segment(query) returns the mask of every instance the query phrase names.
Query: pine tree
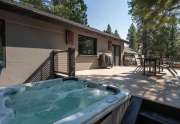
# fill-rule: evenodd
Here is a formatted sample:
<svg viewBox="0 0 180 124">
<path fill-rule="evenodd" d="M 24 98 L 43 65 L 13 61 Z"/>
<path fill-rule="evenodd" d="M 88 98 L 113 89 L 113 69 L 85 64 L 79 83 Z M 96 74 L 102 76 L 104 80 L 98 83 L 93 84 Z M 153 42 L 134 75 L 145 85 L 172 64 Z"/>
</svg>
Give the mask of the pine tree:
<svg viewBox="0 0 180 124">
<path fill-rule="evenodd" d="M 43 7 L 43 0 L 20 0 L 18 1 L 24 4 L 26 4 L 27 3 L 32 5 L 36 8 L 42 9 Z"/>
<path fill-rule="evenodd" d="M 180 1 L 178 0 L 130 0 L 128 1 L 129 9 L 129 14 L 131 14 L 133 20 L 136 24 L 138 28 L 138 42 L 142 43 L 143 49 L 143 54 L 147 55 L 152 54 L 166 55 L 168 56 L 172 55 L 174 56 L 177 51 L 176 42 L 178 41 L 174 41 L 175 37 L 177 37 L 174 32 L 175 30 L 170 26 L 180 22 L 179 21 L 178 14 L 180 6 Z M 130 46 L 134 46 L 132 43 Z"/>
<path fill-rule="evenodd" d="M 85 0 L 50 0 L 52 1 L 48 0 L 18 0 L 21 3 L 25 4 L 27 3 L 32 5 L 36 8 L 49 12 L 54 14 L 65 18 L 82 24 L 86 24 L 87 26 L 87 16 L 86 11 L 87 13 L 87 7 L 84 1 Z M 16 1 L 18 1 L 17 0 L 13 0 Z"/>
<path fill-rule="evenodd" d="M 103 32 L 109 33 L 107 34 L 112 34 L 112 29 L 109 23 L 107 26 L 107 29 Z"/>
<path fill-rule="evenodd" d="M 117 28 L 114 33 L 114 36 L 120 38 L 120 36 L 117 30 Z"/>
<path fill-rule="evenodd" d="M 130 46 L 129 47 L 135 50 L 137 50 L 138 45 L 137 42 L 137 38 L 136 27 L 133 25 L 135 24 L 131 24 L 130 28 L 128 29 L 127 40 L 129 40 Z"/>
<path fill-rule="evenodd" d="M 168 56 L 175 56 L 178 51 L 176 51 L 176 47 L 177 37 L 177 29 L 176 25 L 171 25 L 169 28 L 169 43 Z"/>
<path fill-rule="evenodd" d="M 133 20 L 137 22 L 138 23 L 143 23 L 143 24 L 145 27 L 146 28 L 156 29 L 160 27 L 162 25 L 171 23 L 171 24 L 179 20 L 178 18 L 179 16 L 180 0 L 129 0 L 128 3 L 129 9 L 130 7 L 129 14 L 133 15 L 132 16 Z"/>
<path fill-rule="evenodd" d="M 87 17 L 86 10 L 87 12 L 87 7 L 84 1 L 85 0 L 52 0 L 52 2 L 53 8 L 52 6 L 51 11 L 55 14 L 60 16 L 74 21 L 82 24 L 86 24 L 87 26 Z"/>
</svg>

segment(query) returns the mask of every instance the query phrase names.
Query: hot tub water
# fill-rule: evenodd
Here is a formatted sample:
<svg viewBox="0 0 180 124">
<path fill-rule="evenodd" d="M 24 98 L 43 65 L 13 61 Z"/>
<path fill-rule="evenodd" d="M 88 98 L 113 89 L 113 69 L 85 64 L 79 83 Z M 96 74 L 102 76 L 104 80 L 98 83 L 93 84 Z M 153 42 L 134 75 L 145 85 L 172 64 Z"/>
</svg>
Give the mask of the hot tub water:
<svg viewBox="0 0 180 124">
<path fill-rule="evenodd" d="M 51 124 L 68 116 L 83 110 L 103 99 L 114 94 L 115 93 L 105 90 L 96 88 L 92 88 L 88 87 L 86 82 L 82 81 L 75 81 L 71 80 L 67 81 L 58 80 L 54 80 L 52 81 L 48 81 L 44 83 L 39 83 L 31 85 L 22 86 L 14 88 L 9 88 L 8 90 L 10 91 L 1 91 L 0 98 L 0 124 Z"/>
</svg>

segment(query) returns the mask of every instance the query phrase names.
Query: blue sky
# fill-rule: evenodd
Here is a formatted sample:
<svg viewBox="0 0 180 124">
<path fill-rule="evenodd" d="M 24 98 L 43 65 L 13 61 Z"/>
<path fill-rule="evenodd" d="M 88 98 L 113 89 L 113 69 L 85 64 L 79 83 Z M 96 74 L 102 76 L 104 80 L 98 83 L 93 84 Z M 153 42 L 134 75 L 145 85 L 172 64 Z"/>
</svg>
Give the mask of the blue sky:
<svg viewBox="0 0 180 124">
<path fill-rule="evenodd" d="M 96 28 L 100 30 L 102 30 L 106 29 L 108 23 L 109 24 L 110 24 L 113 30 L 117 29 L 121 37 L 122 38 L 126 39 L 126 37 L 128 30 L 129 27 L 132 22 L 131 20 L 131 16 L 129 15 L 128 14 L 128 9 L 127 0 L 85 0 L 85 4 L 86 3 L 88 8 L 87 12 L 88 18 L 88 24 L 92 27 Z"/>
</svg>

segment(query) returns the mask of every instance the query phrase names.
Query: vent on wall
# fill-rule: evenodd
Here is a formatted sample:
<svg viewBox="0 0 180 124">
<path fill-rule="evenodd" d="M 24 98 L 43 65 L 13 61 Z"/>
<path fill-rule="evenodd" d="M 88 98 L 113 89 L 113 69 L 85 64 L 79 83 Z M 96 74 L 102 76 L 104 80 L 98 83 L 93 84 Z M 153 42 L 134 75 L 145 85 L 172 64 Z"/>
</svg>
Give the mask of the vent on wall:
<svg viewBox="0 0 180 124">
<path fill-rule="evenodd" d="M 70 31 L 71 30 L 66 30 L 66 44 L 69 45 L 74 45 L 74 32 Z"/>
<path fill-rule="evenodd" d="M 108 40 L 108 50 L 111 50 L 112 48 L 112 41 L 110 40 Z"/>
</svg>

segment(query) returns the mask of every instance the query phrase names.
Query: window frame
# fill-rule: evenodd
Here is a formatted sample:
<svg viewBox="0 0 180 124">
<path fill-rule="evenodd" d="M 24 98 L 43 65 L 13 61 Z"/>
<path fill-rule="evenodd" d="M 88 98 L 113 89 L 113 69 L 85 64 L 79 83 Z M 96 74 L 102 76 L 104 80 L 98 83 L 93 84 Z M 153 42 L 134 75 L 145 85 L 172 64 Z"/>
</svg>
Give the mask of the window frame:
<svg viewBox="0 0 180 124">
<path fill-rule="evenodd" d="M 97 38 L 87 36 L 83 35 L 78 35 L 78 54 L 84 56 L 97 56 Z M 84 37 L 88 39 L 92 39 L 93 41 L 93 47 L 94 48 L 93 51 L 94 49 L 93 53 L 95 54 L 84 54 L 80 51 L 79 47 L 80 49 L 80 43 L 79 45 L 80 41 L 80 38 L 83 37 Z"/>
<path fill-rule="evenodd" d="M 5 20 L 4 20 L 0 18 L 0 22 L 2 22 L 2 27 L 0 28 L 1 32 L 0 30 L 0 35 L 2 35 L 2 40 L 3 54 L 3 61 L 2 59 L 3 63 L 1 66 L 0 64 L 1 68 L 5 68 L 6 66 L 6 25 Z"/>
</svg>

